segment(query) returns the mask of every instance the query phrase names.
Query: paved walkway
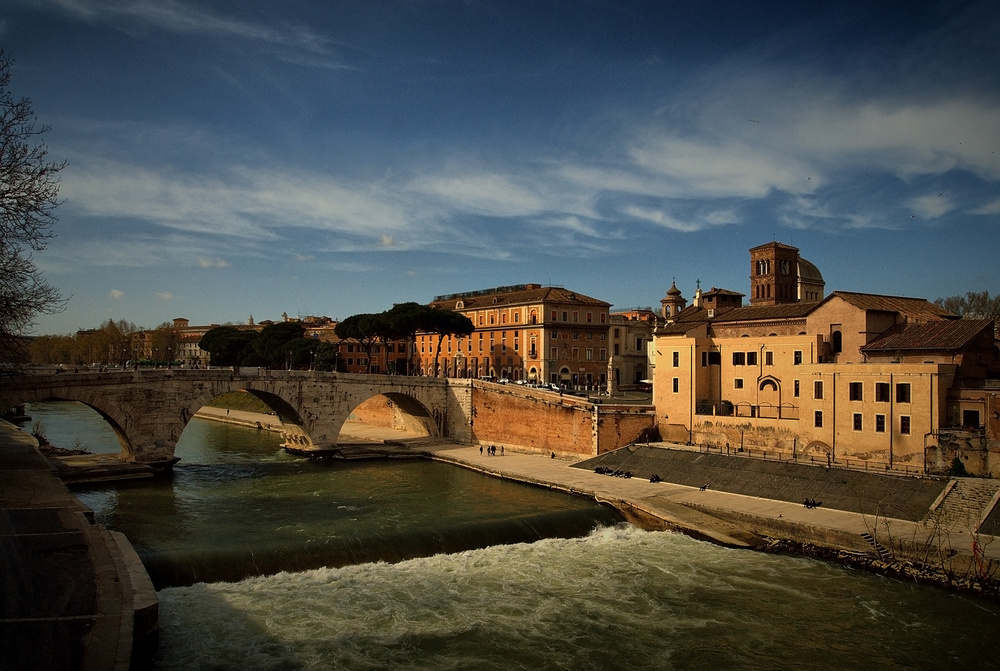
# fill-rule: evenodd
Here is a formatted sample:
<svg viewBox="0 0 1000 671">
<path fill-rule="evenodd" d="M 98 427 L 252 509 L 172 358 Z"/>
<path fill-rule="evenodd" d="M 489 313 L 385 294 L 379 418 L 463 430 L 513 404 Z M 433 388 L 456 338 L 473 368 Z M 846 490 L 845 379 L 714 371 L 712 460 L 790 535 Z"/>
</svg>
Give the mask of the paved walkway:
<svg viewBox="0 0 1000 671">
<path fill-rule="evenodd" d="M 504 449 L 504 456 L 489 456 L 477 446 L 440 445 L 426 448 L 435 458 L 496 475 L 578 494 L 633 509 L 664 521 L 666 525 L 687 531 L 694 535 L 732 546 L 751 546 L 758 534 L 810 542 L 822 542 L 825 538 L 834 545 L 848 550 L 871 551 L 873 547 L 864 534 L 885 545 L 901 540 L 911 545 L 942 544 L 968 557 L 972 557 L 972 533 L 962 528 L 941 529 L 919 522 L 887 518 L 833 509 L 828 507 L 806 508 L 802 504 L 726 492 L 710 487 L 706 489 L 667 482 L 650 483 L 648 479 L 614 477 L 575 467 L 581 459 L 555 458 Z M 977 541 L 986 558 L 1000 561 L 1000 542 L 994 542 L 994 537 L 978 536 Z"/>
<path fill-rule="evenodd" d="M 156 596 L 137 557 L 125 537 L 90 523 L 86 509 L 55 476 L 52 465 L 36 450 L 34 438 L 5 422 L 0 422 L 0 575 L 4 580 L 0 599 L 0 669 L 35 670 L 127 670 L 131 660 L 134 630 L 156 624 Z"/>
</svg>

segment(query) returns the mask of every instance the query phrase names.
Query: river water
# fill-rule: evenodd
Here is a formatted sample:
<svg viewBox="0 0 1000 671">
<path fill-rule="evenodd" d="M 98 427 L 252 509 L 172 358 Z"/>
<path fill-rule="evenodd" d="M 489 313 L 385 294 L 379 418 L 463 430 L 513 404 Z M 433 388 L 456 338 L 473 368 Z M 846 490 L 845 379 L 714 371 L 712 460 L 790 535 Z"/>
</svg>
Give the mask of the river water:
<svg viewBox="0 0 1000 671">
<path fill-rule="evenodd" d="M 422 460 L 315 464 L 281 453 L 276 435 L 195 420 L 183 433 L 174 476 L 163 481 L 80 492 L 100 522 L 126 533 L 161 586 L 160 595 L 161 644 L 156 669 L 892 669 L 997 668 L 1000 657 L 1000 609 L 996 603 L 898 581 L 810 559 L 726 549 L 671 533 L 639 531 L 618 522 L 617 513 L 587 501 Z M 93 451 L 118 451 L 113 435 L 99 437 L 102 421 L 74 424 L 65 404 L 34 404 L 28 412 L 42 421 L 53 444 L 71 447 L 77 438 Z"/>
</svg>

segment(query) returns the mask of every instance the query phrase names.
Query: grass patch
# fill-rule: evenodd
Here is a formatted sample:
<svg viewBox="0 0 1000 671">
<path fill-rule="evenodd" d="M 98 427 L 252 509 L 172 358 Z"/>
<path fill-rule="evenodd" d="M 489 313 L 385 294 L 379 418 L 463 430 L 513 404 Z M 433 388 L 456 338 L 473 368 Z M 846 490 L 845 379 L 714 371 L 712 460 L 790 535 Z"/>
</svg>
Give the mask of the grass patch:
<svg viewBox="0 0 1000 671">
<path fill-rule="evenodd" d="M 262 401 L 248 392 L 238 391 L 233 391 L 220 395 L 205 405 L 207 406 L 226 409 L 264 414 L 274 412 L 271 408 Z"/>
</svg>

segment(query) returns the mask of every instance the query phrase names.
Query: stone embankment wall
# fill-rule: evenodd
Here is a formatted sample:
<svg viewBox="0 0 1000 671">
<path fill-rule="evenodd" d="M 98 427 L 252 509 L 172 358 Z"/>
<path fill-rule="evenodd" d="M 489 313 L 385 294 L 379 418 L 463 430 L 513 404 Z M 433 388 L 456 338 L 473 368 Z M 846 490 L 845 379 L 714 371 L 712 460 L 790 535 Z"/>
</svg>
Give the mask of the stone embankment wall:
<svg viewBox="0 0 1000 671">
<path fill-rule="evenodd" d="M 652 409 L 646 406 L 618 406 L 594 404 L 584 400 L 554 392 L 520 388 L 516 385 L 502 385 L 477 382 L 472 382 L 471 405 L 471 442 L 510 444 L 547 453 L 592 456 L 616 449 L 637 439 L 652 427 L 655 419 Z"/>
</svg>

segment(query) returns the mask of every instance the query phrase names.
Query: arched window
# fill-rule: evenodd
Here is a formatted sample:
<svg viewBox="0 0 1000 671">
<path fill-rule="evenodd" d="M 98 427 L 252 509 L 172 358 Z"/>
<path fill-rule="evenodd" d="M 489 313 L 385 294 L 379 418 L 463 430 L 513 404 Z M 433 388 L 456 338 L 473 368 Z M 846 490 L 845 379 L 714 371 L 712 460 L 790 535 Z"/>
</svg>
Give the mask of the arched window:
<svg viewBox="0 0 1000 671">
<path fill-rule="evenodd" d="M 832 333 L 831 337 L 832 349 L 834 353 L 838 353 L 842 352 L 842 332 L 838 330 Z"/>
</svg>

